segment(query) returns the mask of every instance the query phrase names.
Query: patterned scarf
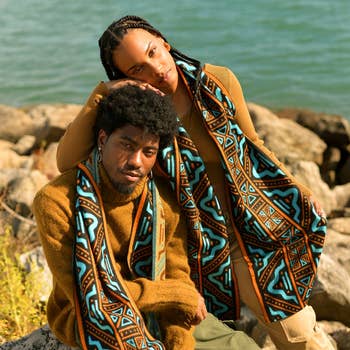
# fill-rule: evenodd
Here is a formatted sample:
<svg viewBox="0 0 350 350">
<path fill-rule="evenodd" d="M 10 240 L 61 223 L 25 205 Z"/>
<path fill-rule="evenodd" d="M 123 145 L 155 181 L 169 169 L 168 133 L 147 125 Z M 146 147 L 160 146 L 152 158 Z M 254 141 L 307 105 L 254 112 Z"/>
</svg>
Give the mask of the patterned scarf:
<svg viewBox="0 0 350 350">
<path fill-rule="evenodd" d="M 91 158 L 83 164 L 79 164 L 77 178 L 76 222 L 77 228 L 74 250 L 74 267 L 76 282 L 76 294 L 75 298 L 79 339 L 83 349 L 116 349 L 120 350 L 145 349 L 161 350 L 165 349 L 162 343 L 151 336 L 146 327 L 141 314 L 124 284 L 123 279 L 116 268 L 113 253 L 108 238 L 102 200 L 98 187 L 99 181 L 97 159 L 97 152 L 95 149 Z M 165 269 L 164 220 L 157 191 L 153 180 L 149 178 L 148 183 L 140 197 L 133 227 L 129 260 L 129 264 L 134 275 L 156 279 L 163 278 Z"/>
<path fill-rule="evenodd" d="M 194 97 L 196 105 L 203 118 L 207 130 L 221 153 L 221 164 L 225 172 L 227 192 L 230 198 L 230 220 L 244 256 L 248 262 L 256 292 L 263 308 L 266 320 L 275 321 L 285 318 L 304 308 L 310 295 L 324 241 L 326 230 L 326 220 L 318 215 L 309 199 L 299 188 L 297 184 L 280 169 L 278 165 L 245 136 L 236 121 L 235 114 L 235 107 L 224 87 L 214 76 L 183 61 L 177 61 L 180 74 Z M 239 317 L 238 291 L 231 260 L 225 218 L 206 172 L 205 166 L 194 144 L 184 128 L 180 127 L 176 141 L 161 153 L 159 165 L 169 180 L 188 221 L 189 233 L 189 258 L 192 277 L 198 289 L 206 300 L 207 309 L 221 319 L 230 319 Z"/>
</svg>

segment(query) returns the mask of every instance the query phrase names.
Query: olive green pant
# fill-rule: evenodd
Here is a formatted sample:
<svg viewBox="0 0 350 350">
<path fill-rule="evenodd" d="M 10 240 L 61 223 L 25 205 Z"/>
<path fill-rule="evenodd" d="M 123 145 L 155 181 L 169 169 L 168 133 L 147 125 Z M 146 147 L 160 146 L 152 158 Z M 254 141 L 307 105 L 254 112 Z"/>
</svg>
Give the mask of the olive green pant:
<svg viewBox="0 0 350 350">
<path fill-rule="evenodd" d="M 206 319 L 196 326 L 194 333 L 194 337 L 196 341 L 195 350 L 255 350 L 260 349 L 254 341 L 253 339 L 241 331 L 236 331 L 232 329 L 219 320 L 213 315 L 209 313 Z"/>
</svg>

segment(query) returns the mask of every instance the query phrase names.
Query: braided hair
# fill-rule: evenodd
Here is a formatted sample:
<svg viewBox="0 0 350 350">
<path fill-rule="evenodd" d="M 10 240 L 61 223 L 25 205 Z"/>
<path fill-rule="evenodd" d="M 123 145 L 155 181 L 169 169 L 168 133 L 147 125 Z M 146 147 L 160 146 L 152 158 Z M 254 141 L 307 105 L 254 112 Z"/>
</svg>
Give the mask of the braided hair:
<svg viewBox="0 0 350 350">
<path fill-rule="evenodd" d="M 115 65 L 113 62 L 113 53 L 123 39 L 124 35 L 128 32 L 129 29 L 142 29 L 156 36 L 161 38 L 166 42 L 167 42 L 166 38 L 155 28 L 151 24 L 141 17 L 128 15 L 123 17 L 116 21 L 115 21 L 107 28 L 98 41 L 100 50 L 100 58 L 109 79 L 114 80 L 127 77 Z M 179 51 L 172 47 L 171 46 L 170 53 L 175 60 L 180 59 L 194 65 L 198 68 L 200 68 L 200 62 L 183 54 Z"/>
</svg>

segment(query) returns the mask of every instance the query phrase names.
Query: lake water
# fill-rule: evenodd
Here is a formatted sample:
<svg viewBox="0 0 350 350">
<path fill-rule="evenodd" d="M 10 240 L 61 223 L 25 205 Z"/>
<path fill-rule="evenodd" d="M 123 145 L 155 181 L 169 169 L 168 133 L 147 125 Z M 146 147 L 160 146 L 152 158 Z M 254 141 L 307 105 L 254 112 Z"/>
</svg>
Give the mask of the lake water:
<svg viewBox="0 0 350 350">
<path fill-rule="evenodd" d="M 83 103 L 97 82 L 107 78 L 100 64 L 97 40 L 106 27 L 115 19 L 127 14 L 135 14 L 145 17 L 167 37 L 168 41 L 183 52 L 204 62 L 228 66 L 239 78 L 247 100 L 273 108 L 290 107 L 306 107 L 323 112 L 341 114 L 350 120 L 350 0 L 297 0 L 291 1 L 269 0 L 235 0 L 200 1 L 196 0 L 158 1 L 153 0 L 131 1 L 47 0 L 0 0 L 0 103 L 16 106 L 34 103 Z"/>
</svg>

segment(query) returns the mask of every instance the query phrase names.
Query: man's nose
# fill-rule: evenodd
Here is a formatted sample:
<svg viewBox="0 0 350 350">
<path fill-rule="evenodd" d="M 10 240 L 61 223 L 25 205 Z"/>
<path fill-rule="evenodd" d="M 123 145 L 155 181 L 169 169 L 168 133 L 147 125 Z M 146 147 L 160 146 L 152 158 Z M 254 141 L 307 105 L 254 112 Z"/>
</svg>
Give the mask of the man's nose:
<svg viewBox="0 0 350 350">
<path fill-rule="evenodd" d="M 141 167 L 142 161 L 142 152 L 140 151 L 135 151 L 137 152 L 132 152 L 129 156 L 128 161 L 128 165 L 134 167 L 134 168 L 138 168 Z"/>
</svg>

